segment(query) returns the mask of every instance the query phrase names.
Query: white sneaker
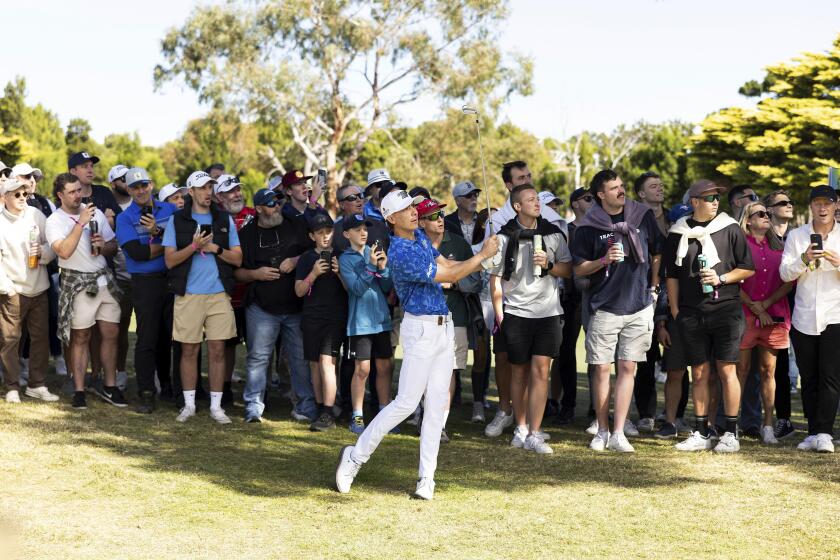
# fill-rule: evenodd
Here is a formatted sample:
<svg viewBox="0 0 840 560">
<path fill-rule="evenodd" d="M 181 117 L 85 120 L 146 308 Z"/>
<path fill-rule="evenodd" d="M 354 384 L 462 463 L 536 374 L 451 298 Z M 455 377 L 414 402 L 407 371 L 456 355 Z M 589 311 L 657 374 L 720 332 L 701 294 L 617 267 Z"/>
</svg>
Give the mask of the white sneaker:
<svg viewBox="0 0 840 560">
<path fill-rule="evenodd" d="M 618 452 L 627 453 L 632 453 L 636 451 L 623 433 L 613 432 L 610 437 L 607 445 L 607 449 Z"/>
<path fill-rule="evenodd" d="M 355 477 L 362 465 L 352 460 L 351 455 L 354 446 L 345 446 L 340 451 L 338 464 L 336 470 L 335 479 L 336 489 L 341 493 L 348 493 L 350 490 Z"/>
<path fill-rule="evenodd" d="M 435 484 L 432 478 L 428 477 L 423 477 L 418 480 L 414 494 L 415 497 L 426 500 L 432 500 L 434 495 Z"/>
<path fill-rule="evenodd" d="M 124 371 L 118 371 L 116 375 L 116 386 L 122 391 L 126 390 L 128 379 L 128 373 Z"/>
<path fill-rule="evenodd" d="M 598 433 L 598 422 L 595 418 L 589 426 L 585 431 L 587 434 L 592 435 L 597 435 Z"/>
<path fill-rule="evenodd" d="M 651 433 L 655 431 L 655 422 L 653 418 L 641 418 L 637 426 L 639 432 L 644 432 Z"/>
<path fill-rule="evenodd" d="M 593 438 L 590 443 L 589 448 L 594 451 L 601 452 L 605 450 L 609 441 L 610 436 L 610 432 L 597 432 Z"/>
<path fill-rule="evenodd" d="M 826 433 L 817 434 L 815 442 L 815 450 L 819 453 L 834 453 L 835 450 L 831 435 Z"/>
<path fill-rule="evenodd" d="M 539 430 L 534 434 L 536 435 L 545 441 L 550 441 L 552 436 L 548 433 L 541 430 Z M 530 427 L 529 425 L 529 429 L 530 431 Z"/>
<path fill-rule="evenodd" d="M 181 409 L 179 414 L 176 418 L 176 421 L 182 423 L 187 421 L 190 417 L 195 416 L 196 412 L 195 407 L 189 407 L 185 406 L 185 407 Z"/>
<path fill-rule="evenodd" d="M 808 435 L 804 440 L 797 445 L 797 450 L 804 451 L 812 451 L 816 450 L 816 443 L 817 435 Z"/>
<path fill-rule="evenodd" d="M 624 435 L 630 437 L 637 437 L 640 435 L 639 431 L 635 425 L 631 420 L 627 419 L 625 422 L 623 429 Z"/>
<path fill-rule="evenodd" d="M 543 439 L 536 434 L 529 434 L 526 439 L 523 448 L 528 451 L 533 451 L 539 454 L 553 454 L 553 449 L 549 445 L 545 443 Z"/>
<path fill-rule="evenodd" d="M 517 426 L 514 430 L 513 436 L 511 440 L 511 446 L 518 448 L 523 448 L 526 439 L 528 435 L 528 429 L 524 426 Z"/>
<path fill-rule="evenodd" d="M 713 450 L 716 453 L 734 453 L 740 451 L 740 444 L 734 433 L 730 432 L 725 432 L 720 438 Z"/>
<path fill-rule="evenodd" d="M 62 354 L 54 358 L 54 366 L 56 375 L 63 376 L 68 375 L 68 372 L 65 360 Z"/>
<path fill-rule="evenodd" d="M 503 410 L 499 409 L 491 422 L 485 427 L 485 436 L 490 437 L 498 437 L 502 434 L 504 430 L 512 425 L 514 420 L 512 414 L 506 414 Z"/>
<path fill-rule="evenodd" d="M 229 424 L 233 421 L 228 417 L 223 409 L 219 408 L 220 409 L 210 409 L 210 417 L 217 422 L 221 424 Z"/>
<path fill-rule="evenodd" d="M 678 451 L 702 451 L 711 450 L 713 446 L 713 443 L 710 438 L 704 438 L 698 431 L 694 431 L 687 439 L 674 445 Z"/>
<path fill-rule="evenodd" d="M 6 393 L 5 398 L 6 403 L 14 403 L 16 404 L 21 402 L 18 390 L 11 390 Z"/>
<path fill-rule="evenodd" d="M 763 443 L 768 444 L 778 444 L 778 441 L 774 434 L 774 430 L 773 426 L 763 426 L 761 430 L 761 434 Z"/>
<path fill-rule="evenodd" d="M 24 393 L 27 397 L 38 399 L 48 402 L 54 402 L 59 400 L 59 397 L 56 395 L 51 393 L 46 386 L 42 386 L 37 388 L 33 388 L 27 387 Z"/>
<path fill-rule="evenodd" d="M 473 402 L 473 411 L 471 419 L 472 423 L 484 423 L 486 420 L 483 405 L 481 402 Z"/>
</svg>

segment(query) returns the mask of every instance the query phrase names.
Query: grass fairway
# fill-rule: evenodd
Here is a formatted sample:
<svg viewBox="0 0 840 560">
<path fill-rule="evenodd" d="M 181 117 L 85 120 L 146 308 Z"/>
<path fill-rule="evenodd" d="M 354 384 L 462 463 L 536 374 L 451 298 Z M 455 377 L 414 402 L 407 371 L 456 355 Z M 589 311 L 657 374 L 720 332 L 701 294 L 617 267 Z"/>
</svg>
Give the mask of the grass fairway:
<svg viewBox="0 0 840 560">
<path fill-rule="evenodd" d="M 410 499 L 416 476 L 419 444 L 412 427 L 403 425 L 405 435 L 389 436 L 360 473 L 350 495 L 339 495 L 331 487 L 339 448 L 355 439 L 345 428 L 319 435 L 288 419 L 289 407 L 275 395 L 269 402 L 266 423 L 243 425 L 240 406 L 228 411 L 236 421 L 227 427 L 213 423 L 205 410 L 185 425 L 174 423 L 175 409 L 166 403 L 151 417 L 113 408 L 90 395 L 88 411 L 73 412 L 65 395 L 58 407 L 28 400 L 15 407 L 1 402 L 0 467 L 8 476 L 0 496 L 0 558 L 168 559 L 183 558 L 627 558 L 840 558 L 840 456 L 795 452 L 798 436 L 773 449 L 746 440 L 739 455 L 677 454 L 670 443 L 648 438 L 634 439 L 635 456 L 589 452 L 583 423 L 561 429 L 548 424 L 554 456 L 538 456 L 511 448 L 507 439 L 486 440 L 481 427 L 468 423 L 469 406 L 459 407 L 450 418 L 451 443 L 441 448 L 435 501 L 428 503 Z M 585 412 L 583 385 L 577 410 Z"/>
</svg>

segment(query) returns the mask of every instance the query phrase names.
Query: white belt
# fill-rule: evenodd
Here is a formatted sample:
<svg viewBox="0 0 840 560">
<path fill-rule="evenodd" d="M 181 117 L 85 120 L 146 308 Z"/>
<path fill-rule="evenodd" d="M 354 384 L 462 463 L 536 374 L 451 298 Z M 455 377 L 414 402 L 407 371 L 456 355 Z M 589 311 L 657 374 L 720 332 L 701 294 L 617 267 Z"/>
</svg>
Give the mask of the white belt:
<svg viewBox="0 0 840 560">
<path fill-rule="evenodd" d="M 443 325 L 451 321 L 451 314 L 443 315 L 416 315 L 411 313 L 405 312 L 405 319 L 411 319 L 431 323 L 438 325 Z"/>
</svg>

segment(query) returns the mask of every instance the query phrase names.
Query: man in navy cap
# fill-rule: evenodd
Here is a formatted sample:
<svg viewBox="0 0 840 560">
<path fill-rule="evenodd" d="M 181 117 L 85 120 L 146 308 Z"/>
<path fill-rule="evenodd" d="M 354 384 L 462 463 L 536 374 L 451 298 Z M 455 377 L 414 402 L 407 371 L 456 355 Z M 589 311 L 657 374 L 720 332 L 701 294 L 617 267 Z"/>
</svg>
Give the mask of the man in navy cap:
<svg viewBox="0 0 840 560">
<path fill-rule="evenodd" d="M 77 177 L 82 188 L 81 193 L 84 203 L 92 202 L 94 206 L 103 212 L 110 226 L 114 229 L 116 215 L 120 213 L 121 209 L 110 189 L 102 185 L 93 184 L 95 176 L 94 166 L 101 160 L 85 151 L 72 154 L 68 160 L 68 169 L 71 174 Z"/>
</svg>

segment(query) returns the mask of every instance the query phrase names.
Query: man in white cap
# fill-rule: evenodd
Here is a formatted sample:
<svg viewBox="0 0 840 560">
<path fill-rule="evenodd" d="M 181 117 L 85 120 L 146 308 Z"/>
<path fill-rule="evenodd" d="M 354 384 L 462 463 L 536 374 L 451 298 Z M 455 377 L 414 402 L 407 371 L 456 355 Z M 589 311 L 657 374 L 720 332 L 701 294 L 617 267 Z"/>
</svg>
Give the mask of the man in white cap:
<svg viewBox="0 0 840 560">
<path fill-rule="evenodd" d="M 442 256 L 431 244 L 428 237 L 418 227 L 418 213 L 415 206 L 424 200 L 421 196 L 412 198 L 406 191 L 393 190 L 382 201 L 382 214 L 393 227 L 395 234 L 388 252 L 388 259 L 396 289 L 405 311 L 401 333 L 401 340 L 404 354 L 397 397 L 378 414 L 359 437 L 355 445 L 342 448 L 336 474 L 336 487 L 341 494 L 349 492 L 355 476 L 388 432 L 415 411 L 425 393 L 425 411 L 421 430 L 419 478 L 414 495 L 420 499 L 432 500 L 434 493 L 434 477 L 445 414 L 449 404 L 449 388 L 454 358 L 454 328 L 440 283 L 454 283 L 481 269 L 483 260 L 495 255 L 498 250 L 498 241 L 495 236 L 488 238 L 479 254 L 465 261 L 451 261 Z"/>
<path fill-rule="evenodd" d="M 393 185 L 394 183 L 386 169 L 385 168 L 375 169 L 369 172 L 367 180 L 367 186 L 364 193 L 368 200 L 365 204 L 363 209 L 365 217 L 371 218 L 384 221 L 380 208 L 381 200 L 380 191 L 383 187 Z"/>
<path fill-rule="evenodd" d="M 125 177 L 130 168 L 122 164 L 117 164 L 111 168 L 108 174 L 108 181 L 112 188 L 116 200 L 123 211 L 131 204 L 131 194 L 127 191 L 126 179 Z"/>
<path fill-rule="evenodd" d="M 216 182 L 205 171 L 194 171 L 187 180 L 190 196 L 183 208 L 174 214 L 165 228 L 163 243 L 170 288 L 175 293 L 173 339 L 182 345 L 180 370 L 185 403 L 176 420 L 183 423 L 196 414 L 195 399 L 198 371 L 196 359 L 202 340 L 207 339 L 211 396 L 210 416 L 213 420 L 225 424 L 232 422 L 221 407 L 225 367 L 225 341 L 236 335 L 234 312 L 229 299 L 234 287 L 234 268 L 241 266 L 242 258 L 237 231 L 232 217 L 213 202 L 213 188 Z"/>
<path fill-rule="evenodd" d="M 133 310 L 132 302 L 133 298 L 131 276 L 127 268 L 126 258 L 119 243 L 118 251 L 113 260 L 113 266 L 118 284 L 124 296 L 120 299 L 121 311 L 121 317 L 118 350 L 118 362 L 117 385 L 122 391 L 126 387 L 128 376 L 127 372 L 128 336 Z M 130 170 L 125 165 L 119 164 L 111 168 L 108 174 L 108 181 L 112 188 L 114 196 L 122 212 L 131 205 L 132 200 L 127 183 L 127 175 Z M 135 173 L 140 172 L 144 175 L 142 178 L 138 177 L 137 181 L 149 181 L 148 175 L 143 168 L 132 168 Z M 116 221 L 114 227 L 116 231 Z"/>
<path fill-rule="evenodd" d="M 452 192 L 457 209 L 458 210 L 445 216 L 444 220 L 446 231 L 462 237 L 471 245 L 474 244 L 473 239 L 475 226 L 475 222 L 477 218 L 477 205 L 479 194 L 482 192 L 470 181 L 466 181 L 456 184 Z"/>
<path fill-rule="evenodd" d="M 161 188 L 158 194 L 158 200 L 161 202 L 166 202 L 174 205 L 179 211 L 184 205 L 184 197 L 188 192 L 190 190 L 185 187 L 179 187 L 174 183 L 170 183 Z"/>
<path fill-rule="evenodd" d="M 541 206 L 547 206 L 559 214 L 559 207 L 563 204 L 563 200 L 555 195 L 553 192 L 547 191 L 541 191 L 538 195 L 539 201 Z"/>
<path fill-rule="evenodd" d="M 45 234 L 46 217 L 39 210 L 27 205 L 27 183 L 15 179 L 8 179 L 0 183 L 0 195 L 6 205 L 0 213 L 0 307 L 0 363 L 5 371 L 6 402 L 19 403 L 20 364 L 18 352 L 22 334 L 25 328 L 30 338 L 30 352 L 29 377 L 25 394 L 30 397 L 47 401 L 57 401 L 58 397 L 49 392 L 45 384 L 49 354 L 49 323 L 48 304 L 49 276 L 46 265 L 55 258 L 55 254 L 47 242 Z"/>
<path fill-rule="evenodd" d="M 37 182 L 43 178 L 43 174 L 39 168 L 33 168 L 29 163 L 17 163 L 10 171 L 9 178 L 16 178 L 21 182 L 27 185 L 28 203 L 41 211 L 47 218 L 56 209 L 55 205 L 45 197 L 37 193 Z"/>
</svg>

